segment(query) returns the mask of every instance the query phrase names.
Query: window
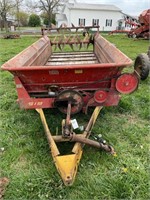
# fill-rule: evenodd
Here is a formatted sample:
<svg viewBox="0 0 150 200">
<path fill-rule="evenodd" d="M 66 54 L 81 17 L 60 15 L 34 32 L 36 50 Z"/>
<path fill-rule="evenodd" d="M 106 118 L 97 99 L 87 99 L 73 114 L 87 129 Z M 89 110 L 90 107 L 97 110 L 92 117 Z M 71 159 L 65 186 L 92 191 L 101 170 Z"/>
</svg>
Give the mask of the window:
<svg viewBox="0 0 150 200">
<path fill-rule="evenodd" d="M 99 19 L 93 19 L 92 22 L 93 27 L 94 26 L 98 26 L 99 24 Z"/>
<path fill-rule="evenodd" d="M 83 19 L 79 18 L 79 26 L 85 26 L 85 19 Z"/>
<path fill-rule="evenodd" d="M 111 28 L 112 24 L 112 19 L 106 19 L 106 26 L 110 26 Z"/>
</svg>

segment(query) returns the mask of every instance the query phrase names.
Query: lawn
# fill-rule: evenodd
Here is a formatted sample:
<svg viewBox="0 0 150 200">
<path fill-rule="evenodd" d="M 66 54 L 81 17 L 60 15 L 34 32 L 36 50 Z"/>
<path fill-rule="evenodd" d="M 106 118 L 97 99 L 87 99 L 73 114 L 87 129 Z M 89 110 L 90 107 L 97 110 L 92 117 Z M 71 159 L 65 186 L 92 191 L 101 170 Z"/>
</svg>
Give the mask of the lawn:
<svg viewBox="0 0 150 200">
<path fill-rule="evenodd" d="M 13 76 L 9 73 L 4 71 L 0 71 L 0 154 L 1 158 L 0 167 L 1 177 L 8 177 L 9 183 L 5 192 L 4 199 L 40 199 L 44 200 L 49 199 L 139 199 L 145 200 L 150 199 L 149 182 L 149 144 L 150 140 L 149 131 L 149 104 L 150 100 L 149 89 L 149 77 L 147 80 L 140 82 L 138 90 L 130 95 L 123 95 L 118 106 L 114 107 L 104 107 L 93 129 L 93 134 L 102 134 L 105 139 L 114 147 L 117 153 L 117 158 L 91 147 L 85 147 L 74 185 L 69 187 L 64 186 L 56 170 L 50 153 L 49 148 L 39 116 L 34 110 L 20 110 L 16 102 L 17 96 Z M 134 60 L 138 53 L 147 52 L 148 48 L 149 42 L 145 40 L 135 40 L 127 38 L 125 35 L 105 35 L 103 36 L 116 45 L 121 51 Z M 38 39 L 37 37 L 32 37 L 28 36 L 20 39 L 12 40 L 8 40 L 0 39 L 0 63 L 1 65 L 15 55 Z M 61 119 L 65 116 L 59 113 L 57 109 L 51 110 L 46 110 L 46 115 L 50 126 L 53 132 L 60 128 Z M 82 114 L 74 115 L 79 120 L 79 124 L 86 123 L 90 116 L 90 111 L 87 116 Z"/>
</svg>

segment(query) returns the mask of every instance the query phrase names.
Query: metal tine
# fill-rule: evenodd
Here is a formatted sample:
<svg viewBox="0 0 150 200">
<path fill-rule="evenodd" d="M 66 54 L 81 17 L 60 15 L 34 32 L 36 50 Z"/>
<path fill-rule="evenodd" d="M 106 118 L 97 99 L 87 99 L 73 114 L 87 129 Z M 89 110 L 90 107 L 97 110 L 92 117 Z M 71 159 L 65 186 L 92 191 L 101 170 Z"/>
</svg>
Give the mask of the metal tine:
<svg viewBox="0 0 150 200">
<path fill-rule="evenodd" d="M 57 44 L 55 44 L 54 46 L 54 50 L 55 52 L 57 48 Z"/>
<path fill-rule="evenodd" d="M 70 28 L 66 29 L 70 31 L 68 32 L 71 32 L 71 29 Z"/>
<path fill-rule="evenodd" d="M 80 39 L 79 35 L 76 35 L 77 40 L 80 44 L 81 42 L 81 37 Z"/>
<path fill-rule="evenodd" d="M 69 42 L 70 38 L 70 36 L 66 37 L 64 34 L 64 44 L 67 44 Z"/>
<path fill-rule="evenodd" d="M 82 43 L 80 43 L 79 48 L 80 51 L 82 47 Z"/>
<path fill-rule="evenodd" d="M 70 36 L 68 37 L 65 36 L 67 35 L 63 35 L 63 42 L 61 48 L 62 46 L 62 50 L 63 50 L 65 46 L 68 42 L 70 38 Z"/>
<path fill-rule="evenodd" d="M 78 32 L 78 28 L 76 28 L 76 34 Z"/>
<path fill-rule="evenodd" d="M 78 43 L 79 41 L 79 51 L 82 47 L 82 45 L 81 38 L 79 36 L 79 35 L 76 36 Z"/>
<path fill-rule="evenodd" d="M 89 40 L 89 36 L 90 35 L 86 34 L 83 40 L 84 41 L 85 41 Z"/>
<path fill-rule="evenodd" d="M 73 23 L 72 22 L 71 25 L 74 29 L 75 27 Z"/>
<path fill-rule="evenodd" d="M 88 50 L 90 43 L 87 43 L 87 47 L 86 47 Z"/>
<path fill-rule="evenodd" d="M 59 34 L 62 27 L 62 23 L 59 28 L 56 29 Z"/>
<path fill-rule="evenodd" d="M 79 46 L 78 43 L 80 43 L 80 39 L 77 34 L 74 36 L 74 45 L 73 45 L 75 50 L 79 50 Z"/>
<path fill-rule="evenodd" d="M 74 49 L 73 44 L 69 44 L 69 45 L 74 52 Z"/>
<path fill-rule="evenodd" d="M 77 33 L 78 32 L 78 28 L 76 27 L 72 24 L 72 27 L 75 28 L 75 32 Z"/>
<path fill-rule="evenodd" d="M 67 38 L 66 36 L 66 41 L 64 42 L 68 43 L 71 38 L 71 36 L 70 34 Z"/>
<path fill-rule="evenodd" d="M 61 45 L 63 40 L 62 36 L 58 42 L 58 47 L 62 52 L 62 46 Z"/>
<path fill-rule="evenodd" d="M 57 41 L 56 38 L 57 40 L 57 36 L 55 36 L 55 39 L 54 37 L 53 42 Z"/>
<path fill-rule="evenodd" d="M 76 38 L 75 36 L 72 36 L 71 41 L 72 42 L 74 43 Z"/>
<path fill-rule="evenodd" d="M 63 50 L 65 46 L 65 44 L 64 42 L 61 46 L 62 51 Z"/>
<path fill-rule="evenodd" d="M 94 39 L 93 35 L 90 35 L 89 42 L 90 43 L 94 44 Z"/>
<path fill-rule="evenodd" d="M 94 40 L 92 35 L 90 35 L 88 44 L 87 45 L 87 49 L 88 49 L 90 44 L 94 44 Z"/>
<path fill-rule="evenodd" d="M 74 37 L 73 35 L 70 41 L 74 44 L 70 44 L 71 49 L 74 51 L 74 45 L 76 42 L 75 38 L 76 39 L 75 35 Z"/>
<path fill-rule="evenodd" d="M 57 32 L 60 33 L 60 29 L 58 27 Z"/>
<path fill-rule="evenodd" d="M 62 50 L 61 44 L 58 44 L 58 48 L 59 48 L 61 52 Z"/>
</svg>

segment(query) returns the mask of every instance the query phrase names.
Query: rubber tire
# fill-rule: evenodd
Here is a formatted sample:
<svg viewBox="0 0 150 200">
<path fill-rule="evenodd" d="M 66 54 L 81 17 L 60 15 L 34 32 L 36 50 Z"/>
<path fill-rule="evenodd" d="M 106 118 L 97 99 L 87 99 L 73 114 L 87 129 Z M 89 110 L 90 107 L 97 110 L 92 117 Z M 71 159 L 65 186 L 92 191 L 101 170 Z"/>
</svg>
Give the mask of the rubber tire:
<svg viewBox="0 0 150 200">
<path fill-rule="evenodd" d="M 144 53 L 143 53 L 141 54 L 140 54 L 136 57 L 134 65 L 134 69 L 139 73 L 141 80 L 144 80 L 148 77 L 150 68 L 150 63 L 148 55 Z"/>
</svg>

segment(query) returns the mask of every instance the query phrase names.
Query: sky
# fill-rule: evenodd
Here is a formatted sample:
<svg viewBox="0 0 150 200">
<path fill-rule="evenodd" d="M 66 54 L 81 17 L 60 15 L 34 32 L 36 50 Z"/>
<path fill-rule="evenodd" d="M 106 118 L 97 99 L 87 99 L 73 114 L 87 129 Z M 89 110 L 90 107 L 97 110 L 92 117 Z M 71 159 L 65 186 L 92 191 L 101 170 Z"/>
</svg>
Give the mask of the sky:
<svg viewBox="0 0 150 200">
<path fill-rule="evenodd" d="M 134 16 L 138 16 L 142 13 L 141 12 L 147 9 L 150 9 L 150 0 L 77 0 L 77 2 L 86 3 L 90 3 L 107 4 L 111 4 L 115 5 L 121 9 L 123 13 L 124 13 Z"/>
</svg>

